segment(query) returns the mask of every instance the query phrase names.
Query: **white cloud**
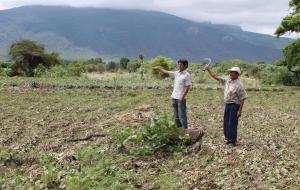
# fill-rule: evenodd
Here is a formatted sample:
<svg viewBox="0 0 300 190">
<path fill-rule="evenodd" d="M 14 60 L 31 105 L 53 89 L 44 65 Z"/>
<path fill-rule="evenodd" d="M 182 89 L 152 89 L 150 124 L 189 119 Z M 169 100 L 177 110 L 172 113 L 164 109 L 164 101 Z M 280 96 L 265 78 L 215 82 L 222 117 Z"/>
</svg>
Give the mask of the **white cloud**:
<svg viewBox="0 0 300 190">
<path fill-rule="evenodd" d="M 130 9 L 155 10 L 168 13 L 196 21 L 209 21 L 215 23 L 219 23 L 236 25 L 240 25 L 245 30 L 262 33 L 273 34 L 276 28 L 279 24 L 284 16 L 288 14 L 288 0 L 268 0 L 264 1 L 260 0 L 184 0 L 83 0 L 14 0 L 1 0 L 0 9 L 3 9 L 27 5 L 68 5 L 78 7 L 103 7 L 107 8 Z"/>
</svg>

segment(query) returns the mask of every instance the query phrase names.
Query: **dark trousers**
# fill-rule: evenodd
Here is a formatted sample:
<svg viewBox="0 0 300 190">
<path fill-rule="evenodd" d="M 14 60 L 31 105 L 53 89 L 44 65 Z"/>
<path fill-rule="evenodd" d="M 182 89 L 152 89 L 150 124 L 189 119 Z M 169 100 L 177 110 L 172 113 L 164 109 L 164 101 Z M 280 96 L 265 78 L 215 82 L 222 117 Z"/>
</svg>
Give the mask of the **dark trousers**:
<svg viewBox="0 0 300 190">
<path fill-rule="evenodd" d="M 225 107 L 224 120 L 224 124 L 223 124 L 225 140 L 229 143 L 231 143 L 235 144 L 237 140 L 237 132 L 238 120 L 237 113 L 239 109 L 240 105 L 238 104 L 233 103 L 231 104 L 226 104 Z"/>
<path fill-rule="evenodd" d="M 184 128 L 188 128 L 187 121 L 186 100 L 185 100 L 181 102 L 177 99 L 172 99 L 172 105 L 174 109 L 175 124 L 177 127 Z"/>
</svg>

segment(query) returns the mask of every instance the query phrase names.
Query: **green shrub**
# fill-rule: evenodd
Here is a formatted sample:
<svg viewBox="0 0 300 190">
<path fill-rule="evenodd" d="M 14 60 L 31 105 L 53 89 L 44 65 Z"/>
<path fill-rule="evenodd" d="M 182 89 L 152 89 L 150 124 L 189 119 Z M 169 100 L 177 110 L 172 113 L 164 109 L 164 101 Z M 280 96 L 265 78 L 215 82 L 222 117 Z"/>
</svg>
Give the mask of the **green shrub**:
<svg viewBox="0 0 300 190">
<path fill-rule="evenodd" d="M 283 66 L 268 65 L 263 69 L 261 70 L 259 78 L 265 84 L 273 84 L 292 85 L 298 85 L 299 83 L 299 82 L 292 72 L 288 71 L 288 69 L 287 68 Z"/>
<path fill-rule="evenodd" d="M 41 175 L 34 181 L 34 186 L 38 189 L 62 189 L 71 190 L 94 189 L 134 189 L 133 185 L 128 182 L 134 182 L 133 174 L 129 171 L 125 171 L 119 167 L 115 164 L 113 159 L 109 157 L 108 150 L 97 147 L 89 146 L 91 147 L 82 148 L 76 151 L 75 157 L 77 162 L 65 162 L 59 163 L 54 159 L 50 157 L 46 157 L 40 160 L 40 164 L 43 168 Z M 0 159 L 1 157 L 1 151 L 0 153 Z M 1 165 L 1 158 L 0 163 Z"/>
<path fill-rule="evenodd" d="M 127 64 L 127 70 L 130 72 L 136 72 L 141 66 L 141 62 L 138 60 L 131 60 L 133 61 L 129 61 Z"/>
<path fill-rule="evenodd" d="M 300 81 L 297 81 L 297 79 L 292 72 L 288 71 L 289 70 L 285 67 L 280 67 L 279 69 L 278 82 L 284 85 L 289 85 L 287 86 L 295 85 L 299 85 L 300 83 Z"/>
<path fill-rule="evenodd" d="M 61 173 L 59 170 L 59 169 L 55 162 L 52 162 L 44 166 L 44 172 L 42 176 L 41 175 L 41 180 L 43 188 L 48 189 L 55 189 L 59 187 L 61 183 L 61 179 L 60 179 L 62 174 Z"/>
<path fill-rule="evenodd" d="M 79 76 L 83 73 L 85 72 L 85 66 L 86 66 L 85 62 L 81 61 L 76 61 L 74 62 L 73 62 L 67 65 L 68 73 L 69 71 L 69 76 Z"/>
<path fill-rule="evenodd" d="M 227 70 L 235 66 L 240 67 L 240 68 L 242 72 L 242 73 L 246 71 L 246 69 L 247 71 L 250 65 L 251 67 L 251 64 L 241 60 L 237 59 L 233 60 L 227 61 L 222 62 L 217 65 L 217 72 L 220 73 L 227 73 Z"/>
<path fill-rule="evenodd" d="M 93 58 L 88 60 L 87 59 L 86 64 L 94 64 L 95 65 L 100 64 L 104 64 L 102 58 Z"/>
<path fill-rule="evenodd" d="M 4 68 L 0 68 L 0 76 L 7 76 Z"/>
<path fill-rule="evenodd" d="M 47 71 L 45 76 L 47 77 L 56 78 L 66 77 L 70 76 L 70 74 L 68 70 L 65 65 L 57 65 L 53 67 L 52 67 Z"/>
<path fill-rule="evenodd" d="M 105 72 L 105 65 L 103 64 L 98 64 L 97 67 L 97 72 L 101 73 Z"/>
<path fill-rule="evenodd" d="M 134 132 L 132 129 L 128 128 L 121 131 L 113 131 L 113 137 L 120 151 L 126 147 L 130 154 L 137 155 L 151 155 L 158 151 L 168 152 L 172 152 L 179 149 L 180 150 L 186 140 L 185 138 L 181 138 L 181 141 L 175 143 L 172 141 L 172 137 L 180 132 L 182 129 L 176 127 L 172 118 L 167 114 L 162 115 L 151 119 L 151 122 L 144 124 L 140 132 Z"/>
<path fill-rule="evenodd" d="M 106 70 L 110 71 L 115 72 L 119 69 L 119 64 L 113 61 L 111 61 L 107 63 L 106 66 Z"/>
<path fill-rule="evenodd" d="M 162 78 L 165 77 L 158 72 L 152 69 L 157 66 L 167 70 L 174 70 L 174 66 L 173 61 L 169 58 L 168 58 L 161 56 L 157 56 L 144 65 L 144 67 L 146 67 L 149 73 L 150 72 L 154 77 L 158 78 Z"/>
<path fill-rule="evenodd" d="M 86 65 L 85 66 L 85 71 L 88 72 L 94 72 L 103 73 L 105 70 L 105 65 L 103 64 L 88 64 Z"/>
<path fill-rule="evenodd" d="M 47 70 L 47 69 L 44 65 L 40 64 L 33 70 L 34 76 L 35 77 L 40 77 L 46 74 Z"/>
<path fill-rule="evenodd" d="M 71 190 L 92 189 L 133 189 L 133 185 L 127 183 L 131 176 L 130 172 L 123 171 L 118 166 L 114 165 L 112 159 L 107 158 L 107 154 L 104 149 L 97 148 L 91 147 L 80 150 L 76 155 L 76 159 L 78 162 L 78 169 L 74 170 L 67 175 L 64 179 L 63 183 L 66 188 Z"/>
<path fill-rule="evenodd" d="M 11 62 L 5 61 L 0 61 L 0 68 L 11 68 L 9 67 L 13 64 Z"/>
<path fill-rule="evenodd" d="M 126 58 L 127 57 L 122 57 L 120 60 L 120 67 L 123 69 L 127 69 L 127 65 L 129 61 L 130 63 L 130 59 Z"/>
</svg>

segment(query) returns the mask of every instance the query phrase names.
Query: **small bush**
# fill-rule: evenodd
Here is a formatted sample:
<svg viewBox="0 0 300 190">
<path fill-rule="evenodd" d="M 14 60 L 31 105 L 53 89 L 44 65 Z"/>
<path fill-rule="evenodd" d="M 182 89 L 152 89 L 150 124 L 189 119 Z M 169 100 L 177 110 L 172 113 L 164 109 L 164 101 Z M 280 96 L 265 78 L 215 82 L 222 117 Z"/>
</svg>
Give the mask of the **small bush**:
<svg viewBox="0 0 300 190">
<path fill-rule="evenodd" d="M 98 148 L 90 147 L 81 150 L 77 153 L 76 158 L 79 164 L 78 170 L 72 170 L 76 172 L 70 172 L 65 178 L 63 183 L 66 189 L 70 189 L 74 190 L 78 189 L 133 189 L 133 185 L 127 183 L 130 178 L 130 172 L 124 171 L 115 165 L 113 163 L 112 159 L 107 158 L 107 153 L 105 150 Z"/>
<path fill-rule="evenodd" d="M 6 69 L 0 68 L 0 76 L 7 76 L 5 70 Z"/>
<path fill-rule="evenodd" d="M 90 73 L 93 72 L 103 73 L 105 70 L 105 65 L 103 64 L 88 64 L 86 65 L 85 66 L 85 71 Z"/>
<path fill-rule="evenodd" d="M 130 72 L 136 72 L 141 66 L 141 62 L 138 60 L 133 60 L 127 63 L 127 70 Z"/>
<path fill-rule="evenodd" d="M 81 61 L 77 61 L 73 62 L 67 65 L 67 68 L 70 76 L 79 76 L 83 73 L 85 72 L 85 62 Z"/>
<path fill-rule="evenodd" d="M 113 72 L 116 72 L 119 68 L 119 64 L 113 61 L 111 61 L 107 63 L 106 66 L 106 70 Z"/>
<path fill-rule="evenodd" d="M 47 70 L 47 69 L 44 65 L 40 64 L 33 70 L 34 76 L 35 77 L 40 77 L 46 74 Z"/>
<path fill-rule="evenodd" d="M 70 76 L 70 74 L 65 65 L 57 65 L 53 67 L 52 67 L 47 71 L 45 76 L 47 77 L 56 78 L 66 77 Z"/>
<path fill-rule="evenodd" d="M 120 59 L 120 65 L 121 69 L 127 69 L 127 65 L 130 61 L 131 60 L 125 57 L 124 57 Z"/>
<path fill-rule="evenodd" d="M 13 64 L 11 62 L 5 61 L 0 61 L 0 68 L 8 68 Z"/>
<path fill-rule="evenodd" d="M 13 69 L 12 71 L 12 67 L 13 63 L 5 61 L 0 61 L 0 76 L 13 76 L 14 74 Z"/>
<path fill-rule="evenodd" d="M 54 189 L 59 187 L 61 183 L 61 179 L 60 179 L 62 174 L 61 173 L 56 165 L 56 163 L 54 162 L 52 162 L 45 166 L 44 167 L 44 173 L 41 177 L 42 186 L 45 186 L 42 188 L 50 189 Z"/>
<path fill-rule="evenodd" d="M 81 74 L 85 72 L 85 63 L 81 61 L 76 61 L 71 63 L 63 65 L 57 65 L 53 67 L 52 67 L 46 72 L 46 76 L 48 77 L 55 78 L 68 77 L 81 76 Z"/>
<path fill-rule="evenodd" d="M 173 119 L 167 114 L 162 114 L 164 115 L 153 118 L 150 123 L 144 124 L 140 132 L 134 132 L 132 129 L 128 128 L 120 132 L 114 132 L 114 139 L 117 144 L 118 148 L 121 150 L 126 147 L 130 154 L 135 155 L 151 155 L 158 151 L 168 152 L 172 152 L 176 150 L 180 150 L 187 138 L 180 138 L 181 141 L 174 144 L 172 137 L 180 132 L 183 129 L 175 127 Z"/>
<path fill-rule="evenodd" d="M 88 60 L 87 59 L 86 64 L 91 64 L 95 65 L 100 64 L 104 64 L 102 58 L 93 58 Z"/>
</svg>

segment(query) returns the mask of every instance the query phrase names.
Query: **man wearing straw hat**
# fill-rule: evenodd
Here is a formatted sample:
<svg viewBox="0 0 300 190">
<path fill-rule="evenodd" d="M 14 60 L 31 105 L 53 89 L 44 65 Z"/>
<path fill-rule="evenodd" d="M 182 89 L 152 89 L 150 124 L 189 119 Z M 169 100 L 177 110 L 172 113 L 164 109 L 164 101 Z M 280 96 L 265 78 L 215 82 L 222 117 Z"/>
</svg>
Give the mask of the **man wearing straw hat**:
<svg viewBox="0 0 300 190">
<path fill-rule="evenodd" d="M 242 111 L 245 99 L 247 98 L 247 94 L 244 87 L 242 83 L 239 79 L 239 75 L 241 74 L 241 71 L 239 67 L 232 67 L 231 69 L 227 70 L 229 73 L 229 79 L 224 79 L 213 72 L 212 71 L 207 64 L 205 65 L 204 66 L 204 70 L 207 70 L 211 77 L 220 82 L 220 83 L 224 88 L 224 99 L 225 107 L 223 127 L 224 131 L 224 135 L 226 144 L 231 144 L 234 146 L 238 145 L 237 144 L 237 132 L 238 120 L 241 115 L 242 115 Z"/>
</svg>

